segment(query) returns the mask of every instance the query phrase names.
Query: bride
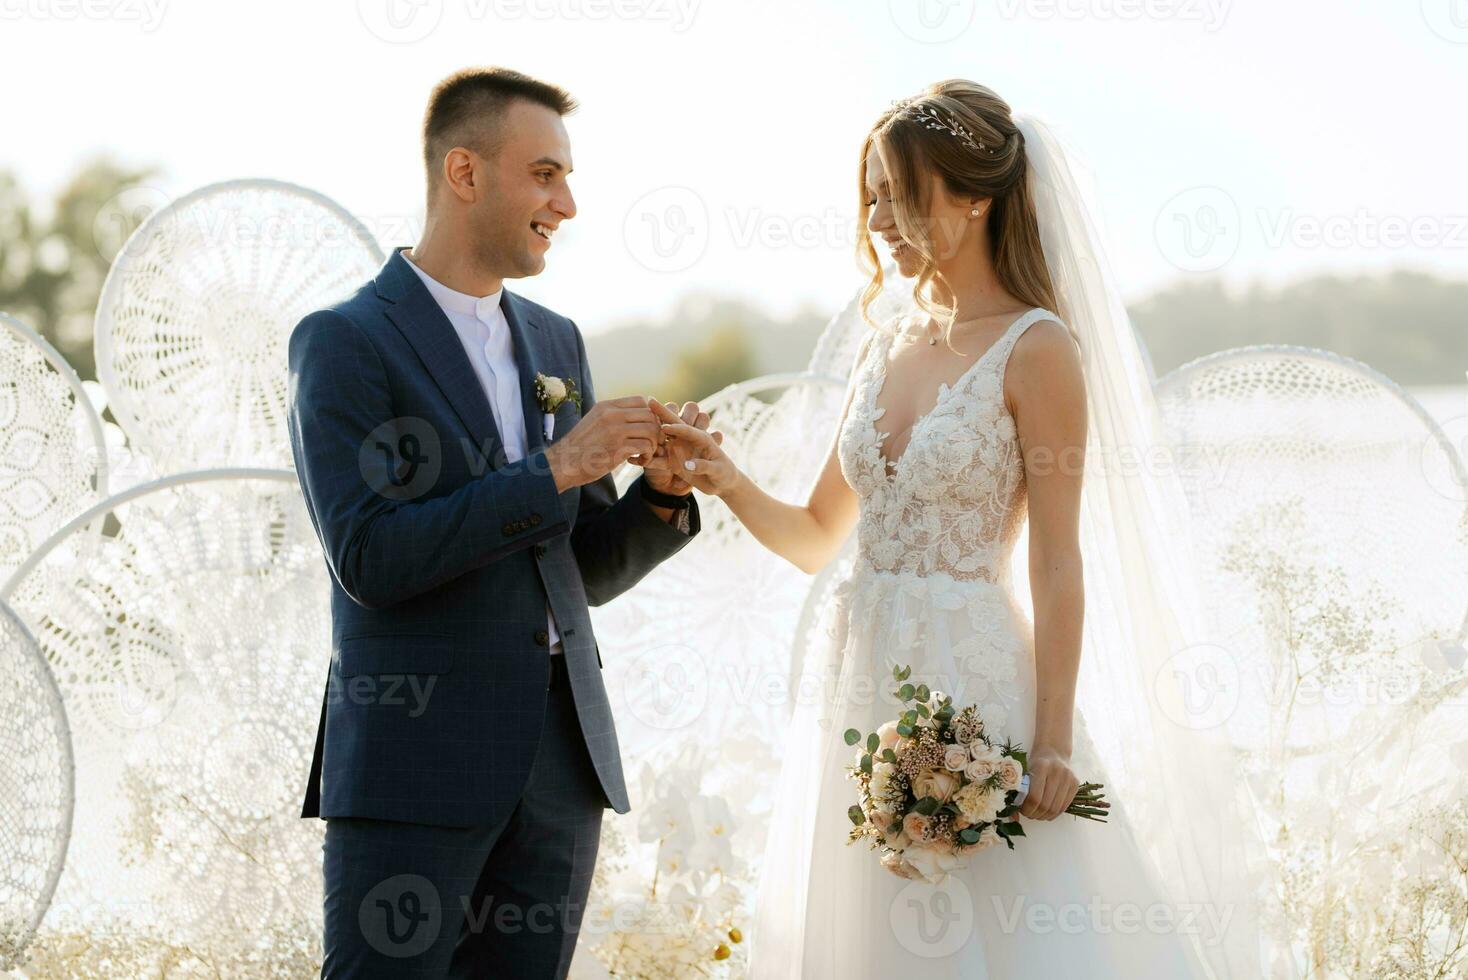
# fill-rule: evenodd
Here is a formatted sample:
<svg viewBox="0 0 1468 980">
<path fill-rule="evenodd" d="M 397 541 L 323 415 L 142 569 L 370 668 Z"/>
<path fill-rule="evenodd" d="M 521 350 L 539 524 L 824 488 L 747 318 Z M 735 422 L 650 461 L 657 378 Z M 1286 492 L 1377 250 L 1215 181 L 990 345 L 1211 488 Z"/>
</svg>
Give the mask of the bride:
<svg viewBox="0 0 1468 980">
<path fill-rule="evenodd" d="M 917 969 L 934 978 L 1263 976 L 1255 922 L 1256 859 L 1227 755 L 1195 708 L 1177 657 L 1186 651 L 1197 597 L 1190 591 L 1181 505 L 1163 467 L 1144 452 L 1156 442 L 1150 377 L 1105 270 L 1083 199 L 1055 137 L 980 84 L 950 79 L 885 110 L 863 141 L 860 168 L 862 254 L 873 275 L 861 302 L 865 317 L 883 288 L 875 236 L 914 286 L 912 312 L 872 323 L 856 357 L 836 438 L 805 505 L 777 501 L 752 482 L 709 434 L 684 424 L 664 427 L 688 483 L 721 499 L 762 545 L 810 573 L 832 562 L 855 525 L 858 551 L 823 612 L 822 648 L 803 652 L 803 670 L 817 696 L 796 698 L 761 877 L 749 977 L 895 977 Z M 1027 747 L 1032 783 L 1020 811 L 1025 834 L 1013 850 L 995 846 L 969 855 L 941 885 L 892 873 L 866 847 L 846 844 L 855 792 L 843 731 L 873 731 L 899 714 L 891 668 L 901 665 L 959 707 L 975 703 L 989 731 Z M 1113 811 L 1104 825 L 1063 815 L 1082 781 L 1103 782 Z M 1026 519 L 1031 610 L 1013 592 L 1010 558 Z M 1116 465 L 1132 449 L 1144 465 Z"/>
</svg>

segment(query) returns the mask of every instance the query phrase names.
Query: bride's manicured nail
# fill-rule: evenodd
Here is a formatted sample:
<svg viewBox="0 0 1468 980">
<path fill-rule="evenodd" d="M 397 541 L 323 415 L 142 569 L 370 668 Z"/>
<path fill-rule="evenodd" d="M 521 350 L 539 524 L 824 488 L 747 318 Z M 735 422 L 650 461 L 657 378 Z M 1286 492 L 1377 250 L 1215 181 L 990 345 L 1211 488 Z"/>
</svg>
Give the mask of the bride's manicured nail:
<svg viewBox="0 0 1468 980">
<path fill-rule="evenodd" d="M 684 469 L 691 471 L 695 469 L 695 465 L 692 459 L 684 462 Z"/>
</svg>

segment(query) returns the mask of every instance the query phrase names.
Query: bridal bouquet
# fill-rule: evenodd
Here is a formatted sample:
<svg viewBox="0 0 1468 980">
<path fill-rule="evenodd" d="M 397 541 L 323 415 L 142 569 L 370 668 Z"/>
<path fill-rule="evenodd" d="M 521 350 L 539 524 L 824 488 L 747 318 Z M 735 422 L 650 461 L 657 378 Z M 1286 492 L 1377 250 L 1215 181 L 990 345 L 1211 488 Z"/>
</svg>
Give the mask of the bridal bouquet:
<svg viewBox="0 0 1468 980">
<path fill-rule="evenodd" d="M 939 884 L 970 855 L 1004 841 L 1013 850 L 1013 838 L 1025 835 L 1016 817 L 1029 784 L 1026 753 L 1007 741 L 999 746 L 988 736 L 974 705 L 956 711 L 949 696 L 909 682 L 911 667 L 893 667 L 893 679 L 901 686 L 895 693 L 908 708 L 897 718 L 864 737 L 856 728 L 845 731 L 846 744 L 858 746 L 856 763 L 849 767 L 850 777 L 859 784 L 859 802 L 847 811 L 854 825 L 847 844 L 865 838 L 882 851 L 881 864 L 897 875 Z M 1082 783 L 1066 813 L 1103 822 L 1108 808 L 1098 783 Z"/>
</svg>

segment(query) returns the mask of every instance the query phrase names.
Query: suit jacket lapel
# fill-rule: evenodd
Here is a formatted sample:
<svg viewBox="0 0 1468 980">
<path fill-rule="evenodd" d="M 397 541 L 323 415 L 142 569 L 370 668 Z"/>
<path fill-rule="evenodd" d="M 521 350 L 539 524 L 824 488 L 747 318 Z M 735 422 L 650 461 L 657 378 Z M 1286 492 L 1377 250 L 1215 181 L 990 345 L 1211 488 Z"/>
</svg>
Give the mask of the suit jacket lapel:
<svg viewBox="0 0 1468 980">
<path fill-rule="evenodd" d="M 522 407 L 526 428 L 526 456 L 530 455 L 544 447 L 543 417 L 535 392 L 536 363 L 540 360 L 537 346 L 541 330 L 533 315 L 519 298 L 506 289 L 502 293 L 501 310 L 509 327 L 514 356 L 519 376 Z"/>
<path fill-rule="evenodd" d="M 468 430 L 474 442 L 474 449 L 491 461 L 499 456 L 502 443 L 491 408 L 455 329 L 415 272 L 408 267 L 398 248 L 394 250 L 376 280 L 378 295 L 387 301 L 385 313 L 417 353 L 430 374 Z"/>
</svg>

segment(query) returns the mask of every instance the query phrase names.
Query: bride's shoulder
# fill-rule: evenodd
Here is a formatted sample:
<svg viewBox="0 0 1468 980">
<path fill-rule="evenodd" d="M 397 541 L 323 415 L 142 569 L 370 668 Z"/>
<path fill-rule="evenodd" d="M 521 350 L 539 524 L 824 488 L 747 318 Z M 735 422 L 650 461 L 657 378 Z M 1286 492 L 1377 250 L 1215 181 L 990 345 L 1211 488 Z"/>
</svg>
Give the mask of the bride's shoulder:
<svg viewBox="0 0 1468 980">
<path fill-rule="evenodd" d="M 1054 403 L 1063 392 L 1084 392 L 1081 352 L 1070 328 L 1048 311 L 1044 316 L 1038 317 L 1021 332 L 1010 353 L 1005 374 L 1005 394 L 1012 411 L 1030 397 Z"/>
<path fill-rule="evenodd" d="M 1014 343 L 1010 358 L 1012 366 L 1030 365 L 1041 370 L 1062 365 L 1073 360 L 1078 365 L 1080 361 L 1078 342 L 1072 330 L 1055 315 L 1042 309 L 1020 333 Z"/>
</svg>

